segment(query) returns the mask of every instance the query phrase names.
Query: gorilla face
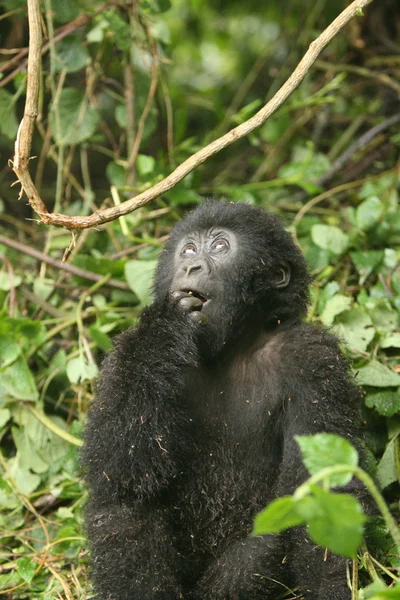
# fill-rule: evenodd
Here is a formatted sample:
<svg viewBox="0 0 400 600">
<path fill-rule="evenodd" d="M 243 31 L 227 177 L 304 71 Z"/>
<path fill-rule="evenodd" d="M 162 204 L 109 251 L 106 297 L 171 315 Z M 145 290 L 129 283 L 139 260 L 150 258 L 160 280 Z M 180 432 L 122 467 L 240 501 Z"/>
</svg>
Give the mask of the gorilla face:
<svg viewBox="0 0 400 600">
<path fill-rule="evenodd" d="M 237 236 L 231 231 L 221 228 L 213 228 L 208 230 L 195 231 L 182 238 L 176 248 L 174 258 L 174 274 L 171 285 L 171 290 L 187 292 L 201 300 L 201 304 L 199 307 L 204 315 L 209 319 L 217 315 L 219 305 L 224 301 L 229 273 L 234 266 L 239 248 Z"/>
</svg>

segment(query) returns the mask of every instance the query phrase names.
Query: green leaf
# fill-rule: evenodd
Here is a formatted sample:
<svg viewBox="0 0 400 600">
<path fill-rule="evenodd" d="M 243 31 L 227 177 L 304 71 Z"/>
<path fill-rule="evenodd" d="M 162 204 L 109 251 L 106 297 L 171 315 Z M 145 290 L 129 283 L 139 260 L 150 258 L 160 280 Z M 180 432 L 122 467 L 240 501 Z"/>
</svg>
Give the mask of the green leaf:
<svg viewBox="0 0 400 600">
<path fill-rule="evenodd" d="M 270 119 L 260 128 L 259 133 L 262 140 L 270 144 L 276 144 L 280 139 L 291 123 L 291 119 L 289 114 L 285 114 L 281 115 L 275 115 Z"/>
<path fill-rule="evenodd" d="M 50 122 L 54 139 L 58 145 L 67 145 L 78 144 L 88 139 L 95 133 L 99 118 L 98 112 L 90 105 L 84 93 L 77 89 L 71 88 L 64 88 L 61 92 L 57 108 L 59 119 L 55 118 L 54 105 L 50 115 Z"/>
<path fill-rule="evenodd" d="M 328 300 L 322 313 L 320 318 L 322 322 L 325 326 L 331 326 L 336 316 L 350 308 L 352 302 L 352 298 L 339 294 L 337 294 Z"/>
<path fill-rule="evenodd" d="M 55 286 L 53 280 L 39 277 L 34 279 L 33 286 L 34 294 L 43 300 L 47 300 L 54 290 Z"/>
<path fill-rule="evenodd" d="M 111 349 L 113 345 L 108 335 L 102 331 L 98 326 L 94 325 L 89 327 L 89 331 L 92 338 L 98 347 L 105 352 Z"/>
<path fill-rule="evenodd" d="M 67 23 L 72 21 L 78 16 L 80 11 L 80 7 L 79 0 L 68 0 L 67 2 L 64 0 L 52 0 L 51 8 L 54 14 L 55 21 L 58 23 Z"/>
<path fill-rule="evenodd" d="M 2 510 L 9 509 L 13 510 L 18 507 L 19 501 L 16 495 L 8 482 L 4 477 L 0 475 L 0 505 L 2 508 Z"/>
<path fill-rule="evenodd" d="M 396 435 L 390 442 L 385 451 L 378 465 L 376 473 L 376 477 L 381 488 L 385 488 L 394 482 L 399 481 L 400 475 L 398 472 L 399 464 L 398 466 L 399 446 L 399 439 Z"/>
<path fill-rule="evenodd" d="M 43 328 L 41 322 L 28 319 L 16 319 L 12 321 L 14 321 L 19 334 L 31 341 L 40 341 L 41 336 L 43 333 Z"/>
<path fill-rule="evenodd" d="M 13 96 L 6 90 L 3 87 L 0 91 L 0 133 L 12 140 L 14 140 L 17 132 L 18 126 L 15 110 L 15 104 Z"/>
<path fill-rule="evenodd" d="M 11 274 L 7 271 L 0 271 L 0 290 L 7 291 L 7 292 L 14 288 L 18 287 L 22 283 L 22 279 L 19 275 Z"/>
<path fill-rule="evenodd" d="M 252 533 L 252 535 L 260 535 L 277 533 L 290 527 L 302 524 L 304 522 L 304 518 L 298 513 L 297 508 L 298 502 L 294 500 L 292 496 L 284 496 L 273 501 L 261 512 L 256 516 Z"/>
<path fill-rule="evenodd" d="M 375 336 L 375 330 L 372 324 L 372 320 L 366 311 L 363 308 L 355 307 L 348 311 L 344 312 L 335 320 L 334 331 L 337 336 L 344 341 L 351 351 L 355 353 L 365 352 L 369 344 Z"/>
<path fill-rule="evenodd" d="M 400 348 L 400 333 L 391 333 L 393 334 L 389 334 L 385 335 L 380 343 L 381 348 Z"/>
<path fill-rule="evenodd" d="M 9 395 L 19 400 L 29 400 L 36 401 L 39 396 L 35 381 L 24 357 L 20 356 L 11 364 L 0 371 L 0 383 Z"/>
<path fill-rule="evenodd" d="M 69 72 L 75 72 L 84 68 L 89 60 L 90 56 L 86 48 L 82 43 L 82 41 L 77 35 L 70 35 L 57 43 L 56 64 L 56 70 L 61 71 L 65 69 Z"/>
<path fill-rule="evenodd" d="M 358 454 L 354 447 L 345 439 L 335 434 L 321 433 L 321 434 L 301 436 L 294 436 L 299 445 L 304 464 L 311 475 L 314 475 L 323 469 L 341 464 L 348 465 L 354 467 L 358 465 Z M 329 476 L 329 485 L 333 487 L 346 485 L 353 477 L 353 473 L 338 473 Z"/>
<path fill-rule="evenodd" d="M 19 461 L 14 459 L 11 463 L 11 467 L 10 472 L 16 484 L 19 491 L 25 495 L 29 496 L 33 492 L 37 489 L 40 483 L 41 479 L 39 475 L 35 473 L 33 473 L 28 469 L 23 468 L 19 465 Z"/>
<path fill-rule="evenodd" d="M 369 311 L 372 320 L 377 330 L 381 332 L 390 332 L 397 328 L 399 323 L 399 316 L 398 312 L 393 309 L 388 300 L 384 299 L 380 299 L 375 301 L 374 305 Z M 370 304 L 367 304 L 368 309 Z"/>
<path fill-rule="evenodd" d="M 368 394 L 365 402 L 366 406 L 370 408 L 374 408 L 378 413 L 386 417 L 390 417 L 400 411 L 400 392 L 396 392 L 387 390 L 378 393 L 372 394 Z"/>
<path fill-rule="evenodd" d="M 153 172 L 155 165 L 155 160 L 152 156 L 142 155 L 144 154 L 139 154 L 137 158 L 136 164 L 139 174 L 142 176 L 148 175 L 149 173 Z"/>
<path fill-rule="evenodd" d="M 121 165 L 113 161 L 112 161 L 107 164 L 106 170 L 106 174 L 108 179 L 112 185 L 119 187 L 123 187 L 126 182 L 126 172 L 125 168 Z"/>
<path fill-rule="evenodd" d="M 378 222 L 383 213 L 384 208 L 382 203 L 377 196 L 372 196 L 360 204 L 357 209 L 355 217 L 357 226 L 363 231 L 368 230 L 375 226 Z"/>
<path fill-rule="evenodd" d="M 125 261 L 121 260 L 113 260 L 104 258 L 100 256 L 91 256 L 81 254 L 83 255 L 76 255 L 73 260 L 72 264 L 88 271 L 100 274 L 105 276 L 110 275 L 113 277 L 119 278 L 123 276 Z M 75 276 L 79 282 L 85 283 L 89 281 L 82 277 Z"/>
<path fill-rule="evenodd" d="M 366 385 L 376 387 L 381 387 L 400 386 L 400 374 L 396 373 L 381 363 L 376 360 L 372 360 L 365 366 L 358 369 L 357 378 L 357 382 L 362 385 Z"/>
<path fill-rule="evenodd" d="M 21 347 L 15 342 L 9 340 L 11 339 L 4 337 L 0 339 L 0 368 L 1 370 L 12 364 L 19 357 L 21 353 Z"/>
<path fill-rule="evenodd" d="M 130 48 L 133 37 L 133 31 L 129 24 L 114 10 L 108 10 L 103 13 L 103 17 L 107 20 L 109 24 L 109 28 L 114 34 L 115 38 L 115 42 L 118 48 L 124 51 Z"/>
<path fill-rule="evenodd" d="M 6 423 L 10 420 L 11 416 L 11 413 L 9 409 L 7 408 L 0 408 L 0 429 L 4 427 Z"/>
<path fill-rule="evenodd" d="M 128 285 L 139 299 L 141 305 L 147 304 L 150 298 L 151 294 L 150 290 L 157 262 L 156 260 L 143 261 L 137 260 L 131 260 L 126 263 L 125 268 L 125 274 Z"/>
<path fill-rule="evenodd" d="M 33 578 L 38 565 L 29 558 L 27 557 L 22 557 L 16 561 L 16 565 L 18 573 L 19 573 L 23 580 L 30 584 Z"/>
<path fill-rule="evenodd" d="M 89 363 L 86 359 L 78 357 L 69 360 L 66 367 L 67 375 L 70 381 L 75 384 L 86 381 L 92 380 L 96 378 L 98 374 L 98 370 L 97 366 L 93 363 Z"/>
<path fill-rule="evenodd" d="M 315 517 L 309 520 L 308 525 L 309 536 L 319 545 L 339 554 L 350 557 L 354 556 L 363 538 L 363 525 L 366 519 L 361 506 L 357 499 L 347 494 L 339 494 L 328 492 L 314 485 L 313 491 L 315 503 Z"/>
<path fill-rule="evenodd" d="M 102 18 L 100 18 L 93 28 L 87 33 L 86 38 L 89 43 L 98 43 L 102 42 L 107 34 L 108 25 L 108 21 Z"/>
<path fill-rule="evenodd" d="M 384 258 L 384 251 L 380 250 L 371 250 L 369 251 L 356 251 L 350 252 L 350 257 L 358 272 L 359 276 L 359 284 L 363 285 L 369 275 L 373 272 L 379 267 L 382 262 Z"/>
<path fill-rule="evenodd" d="M 400 600 L 400 583 L 397 583 L 394 588 L 389 588 L 381 581 L 372 584 L 363 589 L 363 597 L 366 600 Z"/>
<path fill-rule="evenodd" d="M 321 225 L 317 224 L 312 227 L 311 232 L 311 236 L 314 243 L 319 247 L 326 250 L 329 250 L 337 255 L 343 254 L 347 249 L 349 245 L 349 239 L 348 235 L 342 232 L 342 230 L 335 226 Z"/>
<path fill-rule="evenodd" d="M 167 11 L 171 8 L 171 4 L 170 0 L 154 0 L 153 5 L 155 7 L 157 7 L 156 12 L 162 13 Z"/>
</svg>

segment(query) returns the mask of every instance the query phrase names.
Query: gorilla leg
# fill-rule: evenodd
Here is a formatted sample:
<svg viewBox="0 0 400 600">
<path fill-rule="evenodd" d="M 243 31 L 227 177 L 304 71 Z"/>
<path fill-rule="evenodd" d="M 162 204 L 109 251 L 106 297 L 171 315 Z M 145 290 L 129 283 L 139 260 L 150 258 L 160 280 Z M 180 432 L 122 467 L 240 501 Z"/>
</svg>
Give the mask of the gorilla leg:
<svg viewBox="0 0 400 600">
<path fill-rule="evenodd" d="M 342 600 L 346 598 L 351 599 L 351 592 L 347 582 L 346 569 L 350 562 L 346 559 L 318 546 L 309 539 L 304 527 L 296 527 L 291 532 L 292 541 L 290 551 L 290 566 L 300 593 L 308 600 Z"/>
<path fill-rule="evenodd" d="M 271 598 L 277 598 L 288 588 L 287 583 L 290 579 L 287 566 L 285 549 L 287 537 L 287 532 L 277 536 L 267 536 L 252 538 L 245 538 L 232 544 L 208 569 L 197 586 L 194 596 L 195 600 L 267 600 Z"/>
<path fill-rule="evenodd" d="M 177 600 L 182 597 L 175 572 L 177 561 L 173 544 L 173 536 L 170 530 L 163 509 L 143 506 L 131 507 L 126 505 L 96 506 L 92 503 L 88 508 L 87 522 L 89 538 L 91 542 L 92 568 L 92 577 L 99 600 Z"/>
</svg>

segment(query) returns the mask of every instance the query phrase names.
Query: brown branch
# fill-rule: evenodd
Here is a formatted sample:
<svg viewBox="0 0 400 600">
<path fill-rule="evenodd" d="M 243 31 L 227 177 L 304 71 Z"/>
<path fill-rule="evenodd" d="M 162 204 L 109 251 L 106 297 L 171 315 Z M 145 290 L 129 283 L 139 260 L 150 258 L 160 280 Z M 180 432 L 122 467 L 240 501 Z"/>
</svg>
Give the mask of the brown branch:
<svg viewBox="0 0 400 600">
<path fill-rule="evenodd" d="M 42 37 L 40 5 L 40 0 L 28 0 L 29 40 L 29 48 L 27 78 L 27 89 L 24 116 L 19 126 L 15 146 L 15 152 L 12 166 L 27 196 L 32 207 L 40 216 L 48 213 L 47 209 L 36 189 L 29 172 L 29 167 L 30 153 L 34 129 L 38 111 L 39 88 L 40 84 L 41 58 Z M 23 194 L 21 189 L 20 196 Z"/>
<path fill-rule="evenodd" d="M 292 74 L 269 102 L 251 118 L 233 129 L 218 139 L 212 142 L 185 161 L 163 180 L 144 192 L 118 205 L 103 210 L 99 210 L 88 216 L 71 216 L 47 212 L 32 183 L 36 196 L 31 188 L 26 188 L 26 179 L 21 178 L 21 173 L 17 173 L 32 206 L 39 215 L 42 223 L 73 229 L 84 229 L 105 223 L 127 214 L 160 196 L 171 189 L 192 171 L 212 156 L 236 141 L 246 136 L 265 122 L 283 103 L 300 84 L 314 63 L 321 52 L 327 45 L 347 23 L 365 7 L 374 0 L 355 0 L 328 26 L 316 40 L 311 43 L 306 53 Z M 33 4 L 38 5 L 38 0 L 28 0 L 28 5 Z M 27 98 L 28 103 L 29 89 L 28 85 Z M 38 52 L 40 60 L 40 47 Z"/>
<path fill-rule="evenodd" d="M 44 262 L 58 269 L 89 280 L 97 282 L 104 279 L 104 275 L 95 273 L 55 259 L 33 248 L 4 236 L 0 236 L 0 243 L 12 248 L 42 262 Z M 126 283 L 113 279 L 109 279 L 103 284 L 105 285 L 119 289 L 129 291 L 130 287 Z"/>
</svg>

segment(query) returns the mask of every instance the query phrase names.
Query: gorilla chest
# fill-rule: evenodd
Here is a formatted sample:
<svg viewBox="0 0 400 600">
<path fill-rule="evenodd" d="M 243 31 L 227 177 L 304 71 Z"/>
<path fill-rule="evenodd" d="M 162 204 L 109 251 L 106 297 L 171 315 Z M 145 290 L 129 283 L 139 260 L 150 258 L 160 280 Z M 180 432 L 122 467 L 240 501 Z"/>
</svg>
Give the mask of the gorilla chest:
<svg viewBox="0 0 400 600">
<path fill-rule="evenodd" d="M 281 456 L 280 411 L 274 388 L 273 373 L 252 367 L 247 371 L 241 364 L 236 370 L 232 364 L 232 369 L 216 369 L 212 372 L 198 371 L 190 377 L 187 387 L 186 408 L 191 424 L 191 450 L 187 454 L 182 476 L 177 482 L 176 506 L 183 531 L 189 531 L 193 548 L 206 548 L 218 549 L 228 537 L 240 534 L 247 535 L 251 529 L 254 514 L 265 506 L 278 472 Z"/>
<path fill-rule="evenodd" d="M 268 364 L 260 364 L 259 360 L 251 363 L 233 361 L 228 367 L 224 365 L 208 370 L 204 368 L 197 369 L 190 374 L 187 381 L 185 402 L 187 415 L 192 421 L 194 438 L 199 438 L 200 447 L 205 439 L 212 442 L 237 445 L 242 443 L 263 444 L 269 436 L 270 427 L 276 427 L 279 410 L 279 398 L 277 380 L 277 372 Z"/>
</svg>

